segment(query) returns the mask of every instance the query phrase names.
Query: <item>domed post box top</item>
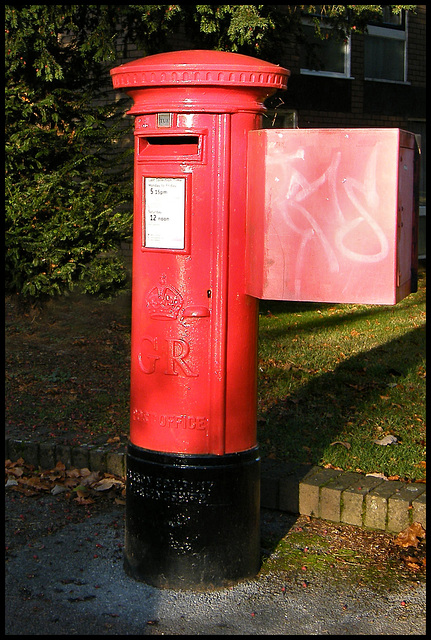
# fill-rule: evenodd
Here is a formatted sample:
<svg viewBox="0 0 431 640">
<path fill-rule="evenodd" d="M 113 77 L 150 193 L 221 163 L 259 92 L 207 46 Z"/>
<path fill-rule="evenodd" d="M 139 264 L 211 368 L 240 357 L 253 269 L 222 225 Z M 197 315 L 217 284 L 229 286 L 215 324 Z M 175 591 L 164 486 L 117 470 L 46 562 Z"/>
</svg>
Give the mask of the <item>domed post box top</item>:
<svg viewBox="0 0 431 640">
<path fill-rule="evenodd" d="M 132 61 L 115 68 L 110 71 L 114 88 L 126 91 L 133 99 L 135 103 L 130 113 L 134 114 L 148 111 L 155 107 L 158 100 L 162 99 L 166 107 L 172 101 L 172 108 L 188 111 L 197 111 L 215 110 L 221 112 L 253 107 L 264 111 L 262 101 L 278 89 L 286 89 L 290 72 L 282 67 L 256 58 L 235 53 L 219 51 L 192 50 L 163 53 L 149 56 Z M 157 97 L 151 90 L 156 90 Z M 163 95 L 159 92 L 163 87 Z"/>
</svg>

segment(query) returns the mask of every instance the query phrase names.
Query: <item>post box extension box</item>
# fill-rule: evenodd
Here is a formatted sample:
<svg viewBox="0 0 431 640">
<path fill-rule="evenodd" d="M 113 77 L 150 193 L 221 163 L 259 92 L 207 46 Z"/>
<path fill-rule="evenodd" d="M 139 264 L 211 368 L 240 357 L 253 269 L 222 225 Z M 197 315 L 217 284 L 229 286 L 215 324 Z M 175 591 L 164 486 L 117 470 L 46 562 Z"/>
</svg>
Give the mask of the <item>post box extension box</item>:
<svg viewBox="0 0 431 640">
<path fill-rule="evenodd" d="M 359 129 L 268 129 L 249 132 L 248 160 L 247 246 L 246 251 L 247 278 L 246 289 L 248 294 L 263 299 L 370 304 L 394 304 L 414 290 L 417 267 L 417 208 L 414 197 L 415 165 L 415 135 L 399 129 L 387 128 Z"/>
</svg>

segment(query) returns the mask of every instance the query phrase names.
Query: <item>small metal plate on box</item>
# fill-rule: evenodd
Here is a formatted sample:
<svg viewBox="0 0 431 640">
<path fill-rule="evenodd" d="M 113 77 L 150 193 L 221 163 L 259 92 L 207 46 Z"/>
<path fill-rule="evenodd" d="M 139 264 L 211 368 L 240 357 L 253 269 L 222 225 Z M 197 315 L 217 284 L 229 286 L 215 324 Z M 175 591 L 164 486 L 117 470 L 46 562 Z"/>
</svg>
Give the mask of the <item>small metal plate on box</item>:
<svg viewBox="0 0 431 640">
<path fill-rule="evenodd" d="M 160 127 L 171 127 L 172 125 L 172 113 L 158 113 L 157 116 L 157 126 Z"/>
<path fill-rule="evenodd" d="M 144 177 L 143 191 L 144 195 L 144 214 L 143 218 L 144 226 L 143 232 L 144 246 L 148 248 L 171 249 L 177 249 L 181 250 L 185 248 L 185 178 L 166 178 Z"/>
</svg>

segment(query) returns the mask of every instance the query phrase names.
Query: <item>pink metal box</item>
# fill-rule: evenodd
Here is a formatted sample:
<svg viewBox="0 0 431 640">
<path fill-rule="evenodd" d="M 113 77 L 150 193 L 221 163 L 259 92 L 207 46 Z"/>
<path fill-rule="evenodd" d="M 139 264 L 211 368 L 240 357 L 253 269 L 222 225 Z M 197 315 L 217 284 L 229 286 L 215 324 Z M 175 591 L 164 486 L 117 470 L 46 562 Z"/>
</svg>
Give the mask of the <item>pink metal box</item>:
<svg viewBox="0 0 431 640">
<path fill-rule="evenodd" d="M 392 128 L 370 129 L 278 129 L 249 131 L 246 256 L 247 260 L 246 290 L 249 295 L 263 299 L 372 304 L 394 304 L 412 292 L 412 274 L 415 270 L 417 258 L 417 209 L 414 196 L 415 168 L 415 134 Z"/>
</svg>

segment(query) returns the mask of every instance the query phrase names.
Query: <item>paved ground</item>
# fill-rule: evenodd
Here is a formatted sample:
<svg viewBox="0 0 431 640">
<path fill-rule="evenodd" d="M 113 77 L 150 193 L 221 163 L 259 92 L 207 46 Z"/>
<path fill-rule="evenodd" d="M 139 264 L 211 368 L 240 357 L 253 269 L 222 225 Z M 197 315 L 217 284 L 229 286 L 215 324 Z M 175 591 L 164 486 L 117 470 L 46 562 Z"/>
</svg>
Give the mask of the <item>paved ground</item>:
<svg viewBox="0 0 431 640">
<path fill-rule="evenodd" d="M 38 498 L 23 498 L 9 490 L 6 494 L 7 533 L 6 592 L 6 619 L 5 630 L 7 635 L 138 635 L 295 635 L 304 634 L 317 635 L 425 634 L 425 585 L 413 579 L 391 583 L 379 582 L 363 584 L 347 566 L 341 581 L 330 568 L 305 577 L 300 568 L 289 571 L 276 570 L 228 589 L 205 593 L 161 590 L 136 582 L 124 574 L 122 562 L 124 507 L 105 500 L 104 507 L 93 509 L 73 508 L 70 502 L 48 494 Z M 275 532 L 282 537 L 298 519 L 276 511 L 263 516 L 263 533 Z"/>
<path fill-rule="evenodd" d="M 265 553 L 277 568 L 261 572 L 256 578 L 227 589 L 210 592 L 161 590 L 133 581 L 123 571 L 124 504 L 115 504 L 113 499 L 98 499 L 89 507 L 77 504 L 73 499 L 41 492 L 28 498 L 11 488 L 6 488 L 6 553 L 5 630 L 7 635 L 120 635 L 354 635 L 410 635 L 425 634 L 425 584 L 414 571 L 405 579 L 394 579 L 389 566 L 391 553 L 384 552 L 376 576 L 364 581 L 357 573 L 357 565 L 346 563 L 341 574 L 328 561 L 316 571 L 296 565 L 288 554 L 288 566 L 277 566 L 277 545 Z M 269 462 L 262 467 L 262 505 L 271 509 L 262 509 L 262 540 L 270 538 L 280 541 L 307 518 L 339 528 L 338 547 L 343 551 L 343 534 L 349 528 L 353 548 L 359 548 L 360 537 L 371 536 L 370 553 L 378 554 L 380 544 L 393 545 L 393 536 L 386 528 L 396 512 L 403 521 L 412 501 L 418 503 L 414 514 L 425 516 L 425 485 L 417 486 L 418 493 L 406 491 L 410 485 L 349 476 L 329 469 L 302 469 L 294 473 L 284 465 Z M 70 464 L 124 475 L 124 452 L 79 449 L 70 451 Z M 383 531 L 373 532 L 343 523 L 344 505 L 354 498 L 351 514 L 367 512 L 367 496 L 373 498 L 375 514 L 383 514 Z M 54 467 L 57 452 L 55 446 L 32 443 L 7 450 L 16 459 L 23 451 L 29 461 L 46 469 Z M 311 544 L 304 531 L 301 546 Z M 315 560 L 320 553 L 318 545 L 314 550 Z M 404 555 L 416 552 L 410 548 Z"/>
</svg>

